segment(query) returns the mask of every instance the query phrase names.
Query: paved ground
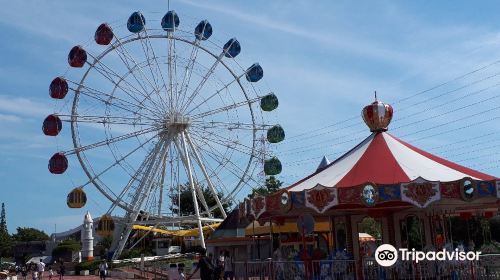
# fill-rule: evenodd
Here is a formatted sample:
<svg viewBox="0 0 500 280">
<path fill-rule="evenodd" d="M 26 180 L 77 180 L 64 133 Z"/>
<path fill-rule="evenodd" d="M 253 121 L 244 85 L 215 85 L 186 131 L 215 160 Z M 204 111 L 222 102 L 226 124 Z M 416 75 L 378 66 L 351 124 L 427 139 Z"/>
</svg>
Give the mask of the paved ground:
<svg viewBox="0 0 500 280">
<path fill-rule="evenodd" d="M 65 275 L 64 280 L 98 280 L 100 279 L 99 276 L 90 275 L 88 276 L 66 276 Z M 106 277 L 106 280 L 116 280 L 121 278 L 116 278 Z M 153 279 L 152 275 L 150 274 L 145 276 L 148 277 L 145 279 Z M 55 276 L 51 279 L 55 280 L 59 280 L 59 276 Z M 20 275 L 19 274 L 17 280 L 23 280 L 22 276 Z M 44 276 L 42 280 L 49 280 L 49 278 Z M 190 278 L 193 280 L 199 280 L 199 278 Z M 25 278 L 28 280 L 32 280 L 32 278 L 30 277 Z M 156 279 L 160 279 L 162 278 L 158 278 Z"/>
<path fill-rule="evenodd" d="M 64 280 L 98 280 L 100 279 L 99 276 L 95 276 L 92 275 L 88 276 L 66 276 L 65 275 Z M 106 277 L 107 280 L 111 280 L 120 279 L 118 278 L 114 278 Z M 23 277 L 20 275 L 19 274 L 17 280 L 23 280 Z M 59 278 L 60 277 L 56 276 L 51 279 L 55 280 L 59 280 Z M 49 278 L 44 276 L 42 280 L 49 280 Z M 32 278 L 30 277 L 25 278 L 28 280 L 32 280 Z"/>
</svg>

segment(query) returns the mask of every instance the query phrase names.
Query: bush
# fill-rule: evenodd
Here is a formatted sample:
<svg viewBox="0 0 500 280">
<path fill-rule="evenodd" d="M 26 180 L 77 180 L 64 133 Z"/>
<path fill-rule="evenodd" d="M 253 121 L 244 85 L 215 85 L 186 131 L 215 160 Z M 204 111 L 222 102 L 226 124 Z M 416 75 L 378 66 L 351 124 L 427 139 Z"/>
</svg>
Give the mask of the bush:
<svg viewBox="0 0 500 280">
<path fill-rule="evenodd" d="M 100 261 L 96 260 L 92 261 L 86 261 L 79 263 L 75 266 L 75 272 L 78 273 L 83 270 L 85 270 L 94 271 L 98 269 Z"/>
<path fill-rule="evenodd" d="M 136 248 L 122 252 L 120 259 L 124 259 L 137 258 L 141 257 L 142 253 L 143 254 L 146 256 L 151 256 L 153 255 L 151 251 L 147 249 L 143 249 Z"/>
<path fill-rule="evenodd" d="M 76 252 L 81 250 L 81 246 L 80 243 L 74 240 L 65 240 L 57 245 L 57 247 L 53 249 L 52 253 L 53 259 L 61 259 L 59 258 L 66 259 L 71 258 L 72 252 Z"/>
</svg>

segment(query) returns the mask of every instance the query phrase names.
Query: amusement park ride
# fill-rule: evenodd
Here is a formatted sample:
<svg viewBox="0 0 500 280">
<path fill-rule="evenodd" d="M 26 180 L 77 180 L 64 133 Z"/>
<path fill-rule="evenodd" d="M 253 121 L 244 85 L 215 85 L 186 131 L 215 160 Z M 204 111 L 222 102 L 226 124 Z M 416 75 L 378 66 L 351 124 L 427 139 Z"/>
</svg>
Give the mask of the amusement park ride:
<svg viewBox="0 0 500 280">
<path fill-rule="evenodd" d="M 93 185 L 112 203 L 109 209 L 99 220 L 96 230 L 99 235 L 115 235 L 113 259 L 119 258 L 126 245 L 134 224 L 164 228 L 172 225 L 198 227 L 201 246 L 205 247 L 202 225 L 222 221 L 213 215 L 217 208 L 225 219 L 224 204 L 236 201 L 238 193 L 244 188 L 251 188 L 262 185 L 262 166 L 267 176 L 281 173 L 281 163 L 265 146 L 283 141 L 285 134 L 281 126 L 265 124 L 263 113 L 275 110 L 278 106 L 278 98 L 271 92 L 260 92 L 255 84 L 263 78 L 263 69 L 257 62 L 245 69 L 234 59 L 241 53 L 241 45 L 235 37 L 222 45 L 210 40 L 213 32 L 212 26 L 206 19 L 198 23 L 191 32 L 179 29 L 180 19 L 175 11 L 168 11 L 157 25 L 146 24 L 146 17 L 140 12 L 133 12 L 126 23 L 128 33 L 119 36 L 121 29 L 104 23 L 97 28 L 94 39 L 98 45 L 74 46 L 68 54 L 68 63 L 72 70 L 50 82 L 49 96 L 58 101 L 58 110 L 44 119 L 43 131 L 46 136 L 59 136 L 65 122 L 70 124 L 73 148 L 55 153 L 49 160 L 48 169 L 52 174 L 63 174 L 68 168 L 68 156 L 75 155 L 88 179 L 67 195 L 67 205 L 71 208 L 83 208 L 87 202 L 86 187 Z M 175 204 L 172 198 L 181 192 L 180 187 L 187 182 L 195 211 L 190 215 L 180 215 L 180 201 Z M 203 186 L 207 187 L 216 205 L 210 205 L 203 193 Z M 124 210 L 122 219 L 113 219 L 111 214 L 117 207 Z"/>
</svg>

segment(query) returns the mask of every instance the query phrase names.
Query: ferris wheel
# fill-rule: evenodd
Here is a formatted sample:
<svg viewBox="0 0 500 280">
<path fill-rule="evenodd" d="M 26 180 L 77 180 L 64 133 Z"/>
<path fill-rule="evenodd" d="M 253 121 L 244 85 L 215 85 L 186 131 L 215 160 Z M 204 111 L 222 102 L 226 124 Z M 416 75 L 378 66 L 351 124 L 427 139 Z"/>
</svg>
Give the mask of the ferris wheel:
<svg viewBox="0 0 500 280">
<path fill-rule="evenodd" d="M 49 88 L 49 96 L 58 100 L 60 109 L 46 118 L 43 123 L 44 135 L 59 136 L 65 122 L 69 124 L 73 147 L 56 153 L 49 160 L 48 170 L 54 174 L 62 174 L 67 170 L 70 156 L 76 157 L 88 180 L 75 187 L 67 196 L 67 205 L 72 208 L 82 208 L 87 201 L 86 188 L 93 186 L 112 203 L 109 209 L 101 218 L 97 227 L 98 233 L 105 235 L 119 231 L 114 258 L 118 257 L 126 245 L 134 224 L 153 225 L 159 227 L 175 223 L 199 228 L 201 246 L 205 247 L 202 226 L 206 223 L 217 222 L 226 217 L 223 205 L 236 201 L 241 191 L 262 185 L 261 175 L 275 175 L 281 172 L 281 163 L 267 148 L 268 143 L 279 143 L 286 135 L 280 125 L 267 124 L 264 120 L 265 113 L 278 108 L 278 98 L 271 92 L 260 91 L 256 84 L 263 78 L 264 70 L 258 63 L 243 68 L 235 59 L 243 49 L 235 37 L 222 43 L 212 40 L 213 26 L 205 19 L 187 31 L 180 28 L 180 19 L 175 11 L 168 11 L 155 25 L 146 23 L 146 17 L 140 12 L 135 12 L 129 17 L 125 29 L 104 23 L 97 28 L 92 44 L 73 47 L 67 56 L 71 71 L 52 81 Z M 181 215 L 180 195 L 184 188 L 188 188 L 192 198 L 193 213 Z M 110 215 L 117 208 L 123 209 L 123 223 L 115 225 Z M 216 211 L 222 215 L 219 219 L 213 215 Z"/>
</svg>

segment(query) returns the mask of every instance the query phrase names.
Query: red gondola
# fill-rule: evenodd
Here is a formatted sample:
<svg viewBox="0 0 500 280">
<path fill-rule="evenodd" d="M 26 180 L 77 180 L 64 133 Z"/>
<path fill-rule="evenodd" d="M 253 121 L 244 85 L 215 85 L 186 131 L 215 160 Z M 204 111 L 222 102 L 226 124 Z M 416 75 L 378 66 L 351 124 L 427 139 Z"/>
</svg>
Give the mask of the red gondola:
<svg viewBox="0 0 500 280">
<path fill-rule="evenodd" d="M 66 157 L 63 153 L 56 153 L 50 158 L 48 168 L 51 173 L 56 174 L 61 174 L 65 172 L 68 166 L 68 161 Z"/>
<path fill-rule="evenodd" d="M 85 50 L 80 46 L 76 46 L 71 49 L 71 50 L 68 56 L 68 62 L 71 67 L 82 68 L 85 63 L 87 59 L 87 55 Z"/>
<path fill-rule="evenodd" d="M 64 78 L 60 77 L 56 77 L 51 83 L 49 89 L 49 94 L 52 98 L 59 99 L 63 99 L 66 95 L 68 91 L 68 85 L 67 81 Z"/>
<path fill-rule="evenodd" d="M 57 136 L 61 130 L 62 128 L 62 122 L 58 116 L 56 115 L 50 115 L 45 118 L 42 128 L 44 134 L 48 136 Z"/>
<path fill-rule="evenodd" d="M 95 33 L 95 37 L 94 37 L 97 44 L 102 45 L 109 45 L 113 38 L 113 32 L 111 28 L 108 24 L 104 23 L 97 28 L 97 29 Z"/>
</svg>

